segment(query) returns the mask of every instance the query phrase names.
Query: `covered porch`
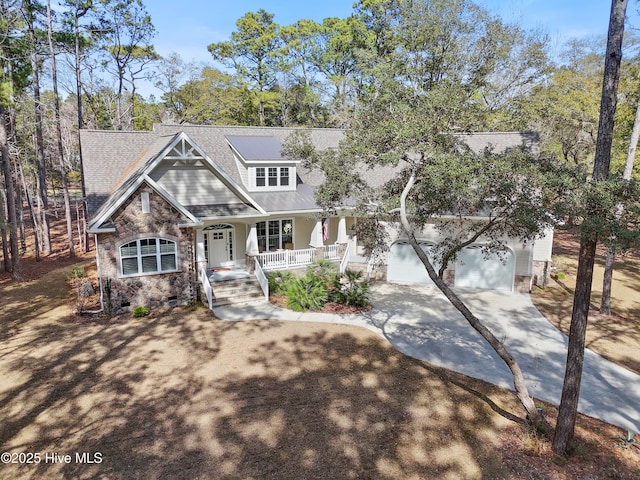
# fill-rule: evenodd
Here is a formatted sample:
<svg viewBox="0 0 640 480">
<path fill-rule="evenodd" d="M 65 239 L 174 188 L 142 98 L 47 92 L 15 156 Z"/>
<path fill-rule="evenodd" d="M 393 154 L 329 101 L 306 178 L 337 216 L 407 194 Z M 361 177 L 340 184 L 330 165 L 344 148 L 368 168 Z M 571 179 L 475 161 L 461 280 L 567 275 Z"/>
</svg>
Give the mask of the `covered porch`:
<svg viewBox="0 0 640 480">
<path fill-rule="evenodd" d="M 255 277 L 266 289 L 265 271 L 301 269 L 321 259 L 337 263 L 341 272 L 345 270 L 350 256 L 354 254 L 356 240 L 348 235 L 348 228 L 356 220 L 345 216 L 319 219 L 309 216 L 282 216 L 265 219 L 253 219 L 213 222 L 208 222 L 196 231 L 196 258 L 198 277 L 208 299 L 215 296 L 215 289 L 229 280 L 238 280 L 242 278 Z"/>
<path fill-rule="evenodd" d="M 307 266 L 320 259 L 337 262 L 341 260 L 349 244 L 334 244 L 320 247 L 312 247 L 305 249 L 286 249 L 270 252 L 258 253 L 255 257 L 263 270 L 267 271 L 276 270 L 293 269 Z"/>
</svg>

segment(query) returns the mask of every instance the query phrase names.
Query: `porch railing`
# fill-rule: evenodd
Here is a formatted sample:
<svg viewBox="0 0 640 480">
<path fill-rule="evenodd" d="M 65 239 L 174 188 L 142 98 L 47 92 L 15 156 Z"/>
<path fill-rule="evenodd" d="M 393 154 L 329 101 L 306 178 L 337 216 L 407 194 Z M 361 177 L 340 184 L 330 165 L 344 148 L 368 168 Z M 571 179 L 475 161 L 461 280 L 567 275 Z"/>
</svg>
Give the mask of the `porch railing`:
<svg viewBox="0 0 640 480">
<path fill-rule="evenodd" d="M 199 279 L 203 287 L 204 292 L 207 299 L 208 308 L 211 309 L 213 304 L 213 291 L 208 278 L 205 266 L 202 264 L 200 264 L 199 269 Z"/>
<path fill-rule="evenodd" d="M 261 287 L 265 297 L 265 300 L 269 301 L 269 287 L 268 280 L 263 270 L 257 257 L 254 257 L 254 272 L 257 279 Z"/>
<path fill-rule="evenodd" d="M 349 260 L 349 256 L 350 244 L 348 243 L 347 242 L 346 247 L 344 253 L 339 266 L 339 270 L 340 274 L 344 274 L 345 270 L 346 271 Z"/>
<path fill-rule="evenodd" d="M 337 260 L 340 258 L 339 255 L 339 249 L 340 245 L 338 244 L 333 244 L 331 245 L 327 245 L 323 248 L 325 249 L 324 254 L 324 258 L 328 260 Z"/>
<path fill-rule="evenodd" d="M 291 250 L 282 250 L 274 252 L 267 252 L 259 254 L 255 257 L 264 271 L 272 270 L 292 268 L 313 264 L 315 248 L 307 248 L 309 249 Z"/>
</svg>

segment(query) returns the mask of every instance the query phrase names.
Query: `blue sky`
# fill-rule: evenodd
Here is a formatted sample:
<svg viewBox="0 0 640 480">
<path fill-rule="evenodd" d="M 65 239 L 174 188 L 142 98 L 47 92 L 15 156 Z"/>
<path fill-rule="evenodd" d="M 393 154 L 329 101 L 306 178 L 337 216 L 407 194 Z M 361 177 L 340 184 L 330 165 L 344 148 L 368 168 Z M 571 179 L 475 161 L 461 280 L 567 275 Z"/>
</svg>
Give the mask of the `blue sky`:
<svg viewBox="0 0 640 480">
<path fill-rule="evenodd" d="M 274 21 L 281 25 L 289 25 L 300 19 L 309 18 L 318 21 L 331 16 L 344 18 L 352 12 L 353 0 L 177 0 L 146 0 L 145 5 L 157 30 L 157 35 L 153 42 L 159 54 L 165 57 L 174 52 L 187 61 L 196 61 L 211 64 L 211 57 L 207 50 L 208 44 L 228 40 L 235 27 L 235 22 L 246 13 L 262 8 L 275 15 Z M 606 36 L 611 1 L 607 0 L 476 0 L 479 4 L 511 23 L 516 23 L 528 28 L 540 28 L 551 36 L 556 47 L 569 37 Z M 628 15 L 632 20 L 632 26 L 640 28 L 636 2 L 629 2 Z"/>
<path fill-rule="evenodd" d="M 281 25 L 287 25 L 305 17 L 318 21 L 330 16 L 345 17 L 352 12 L 353 0 L 323 0 L 317 1 L 289 0 L 151 0 L 144 2 L 158 33 L 154 43 L 160 54 L 165 55 L 175 51 L 186 60 L 196 60 L 209 61 L 210 57 L 206 47 L 211 43 L 227 40 L 234 29 L 236 20 L 249 11 L 256 11 L 262 8 L 275 15 L 274 21 Z M 610 5 L 609 0 L 481 0 L 477 2 L 508 21 L 515 22 L 530 28 L 540 27 L 554 38 L 579 37 L 606 34 Z M 633 13 L 637 6 L 630 1 L 629 13 Z"/>
</svg>

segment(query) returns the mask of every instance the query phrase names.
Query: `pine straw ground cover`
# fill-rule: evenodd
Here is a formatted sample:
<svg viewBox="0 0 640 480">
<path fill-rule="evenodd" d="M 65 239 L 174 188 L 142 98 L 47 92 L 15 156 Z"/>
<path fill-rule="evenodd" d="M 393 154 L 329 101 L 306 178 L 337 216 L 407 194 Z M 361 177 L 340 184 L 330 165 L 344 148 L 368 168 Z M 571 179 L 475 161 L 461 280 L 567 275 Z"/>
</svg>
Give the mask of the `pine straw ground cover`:
<svg viewBox="0 0 640 480">
<path fill-rule="evenodd" d="M 355 327 L 272 321 L 223 323 L 202 307 L 155 311 L 145 318 L 72 316 L 66 276 L 71 267 L 52 269 L 23 284 L 0 282 L 0 452 L 41 454 L 40 464 L 0 463 L 0 479 L 114 478 L 319 479 L 631 479 L 640 477 L 640 453 L 633 447 L 622 448 L 621 430 L 587 417 L 580 417 L 574 454 L 567 458 L 554 458 L 546 438 L 533 435 L 514 421 L 514 415 L 523 415 L 511 392 L 405 357 L 371 332 Z M 45 461 L 45 454 L 71 455 L 71 463 Z M 552 423 L 556 410 L 545 405 L 546 416 Z M 88 454 L 82 463 L 75 453 Z"/>
<path fill-rule="evenodd" d="M 591 304 L 587 334 L 587 347 L 606 358 L 640 375 L 640 256 L 636 250 L 617 257 L 613 280 L 611 308 L 613 315 L 606 316 L 599 313 L 602 295 L 603 267 L 606 253 L 603 247 L 599 245 L 594 273 Z M 579 238 L 567 232 L 557 231 L 554 238 L 553 261 L 560 278 L 552 279 L 546 289 L 534 289 L 532 299 L 537 308 L 549 321 L 567 335 L 569 331 L 578 260 Z"/>
</svg>

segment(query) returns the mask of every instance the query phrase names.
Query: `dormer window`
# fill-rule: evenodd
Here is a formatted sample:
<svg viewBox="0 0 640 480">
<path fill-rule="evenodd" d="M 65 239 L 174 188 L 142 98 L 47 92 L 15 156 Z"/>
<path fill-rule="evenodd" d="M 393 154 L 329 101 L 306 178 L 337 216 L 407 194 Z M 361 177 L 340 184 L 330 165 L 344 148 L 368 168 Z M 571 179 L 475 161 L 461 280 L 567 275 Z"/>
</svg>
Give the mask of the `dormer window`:
<svg viewBox="0 0 640 480">
<path fill-rule="evenodd" d="M 290 167 L 255 167 L 255 185 L 257 188 L 266 187 L 274 188 L 283 187 L 288 187 L 290 184 Z"/>
<path fill-rule="evenodd" d="M 278 138 L 270 136 L 255 136 L 225 135 L 230 147 L 234 153 L 239 172 L 249 192 L 276 191 L 296 191 L 296 182 L 291 180 L 296 178 L 296 168 L 300 164 L 300 160 L 283 155 L 283 146 Z"/>
<path fill-rule="evenodd" d="M 270 167 L 268 168 L 269 174 L 269 186 L 278 186 L 278 168 L 276 167 Z"/>
<path fill-rule="evenodd" d="M 266 185 L 265 168 L 263 167 L 260 167 L 256 168 L 256 186 L 259 187 L 263 187 Z"/>
</svg>

